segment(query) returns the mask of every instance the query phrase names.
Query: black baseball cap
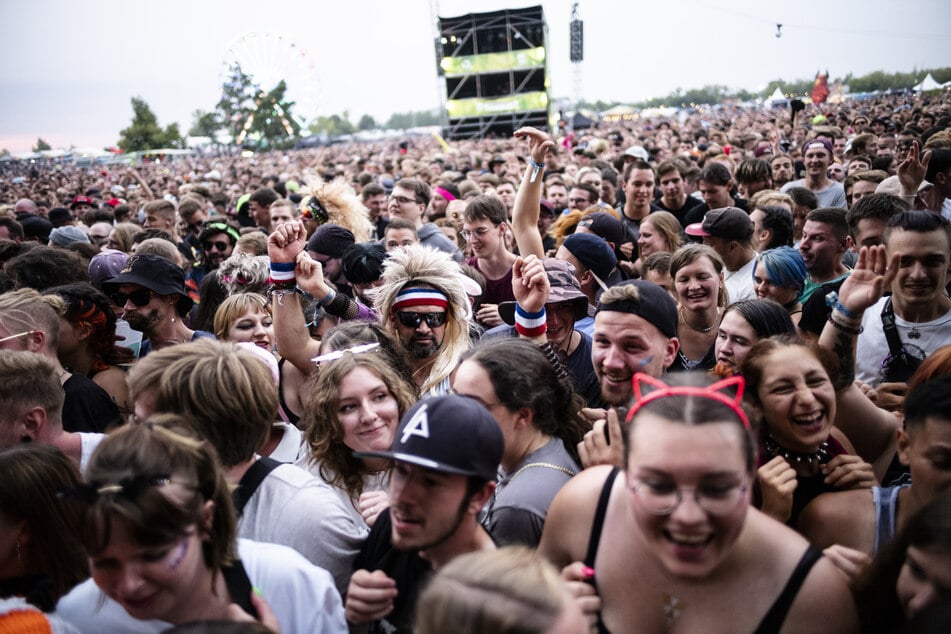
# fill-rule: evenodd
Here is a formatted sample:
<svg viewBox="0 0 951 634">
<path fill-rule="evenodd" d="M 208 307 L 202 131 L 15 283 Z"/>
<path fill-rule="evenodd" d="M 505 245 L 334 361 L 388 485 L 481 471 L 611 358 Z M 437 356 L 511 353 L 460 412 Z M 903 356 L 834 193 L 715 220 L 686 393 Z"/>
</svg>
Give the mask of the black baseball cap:
<svg viewBox="0 0 951 634">
<path fill-rule="evenodd" d="M 478 477 L 486 481 L 495 481 L 503 453 L 504 441 L 499 425 L 484 405 L 470 397 L 451 394 L 422 399 L 404 414 L 389 452 L 354 452 L 355 458 L 380 457 L 416 465 L 431 470 L 458 475 Z"/>
</svg>

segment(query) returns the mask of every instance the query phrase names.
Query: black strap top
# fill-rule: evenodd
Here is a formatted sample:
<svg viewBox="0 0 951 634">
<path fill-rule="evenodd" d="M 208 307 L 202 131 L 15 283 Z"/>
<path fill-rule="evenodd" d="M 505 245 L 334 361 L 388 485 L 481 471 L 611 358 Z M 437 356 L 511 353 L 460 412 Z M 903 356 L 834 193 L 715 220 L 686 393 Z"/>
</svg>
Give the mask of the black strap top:
<svg viewBox="0 0 951 634">
<path fill-rule="evenodd" d="M 754 632 L 754 634 L 771 634 L 778 633 L 801 587 L 812 568 L 822 556 L 821 552 L 809 546 L 803 554 L 782 590 Z M 620 471 L 615 467 L 608 476 L 602 489 L 596 508 L 587 550 L 584 561 L 586 566 L 594 568 L 610 496 L 615 480 Z M 600 611 L 596 626 L 599 634 L 610 634 L 602 619 Z M 597 583 L 594 576 L 588 581 L 597 591 Z"/>
</svg>

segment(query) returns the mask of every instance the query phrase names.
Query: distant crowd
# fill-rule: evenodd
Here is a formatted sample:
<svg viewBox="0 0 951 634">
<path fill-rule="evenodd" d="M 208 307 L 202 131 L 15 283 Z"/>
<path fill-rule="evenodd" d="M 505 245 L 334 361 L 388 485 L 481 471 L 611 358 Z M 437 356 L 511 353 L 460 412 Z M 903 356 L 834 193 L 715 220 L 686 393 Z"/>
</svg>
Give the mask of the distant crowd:
<svg viewBox="0 0 951 634">
<path fill-rule="evenodd" d="M 238 153 L 224 149 L 142 162 L 81 165 L 55 159 L 0 162 L 0 548 L 0 631 L 120 632 L 770 632 L 939 632 L 951 626 L 951 92 L 807 106 L 804 111 L 720 107 L 554 132 L 522 127 L 509 138 L 447 141 L 435 135 L 289 151 Z"/>
</svg>

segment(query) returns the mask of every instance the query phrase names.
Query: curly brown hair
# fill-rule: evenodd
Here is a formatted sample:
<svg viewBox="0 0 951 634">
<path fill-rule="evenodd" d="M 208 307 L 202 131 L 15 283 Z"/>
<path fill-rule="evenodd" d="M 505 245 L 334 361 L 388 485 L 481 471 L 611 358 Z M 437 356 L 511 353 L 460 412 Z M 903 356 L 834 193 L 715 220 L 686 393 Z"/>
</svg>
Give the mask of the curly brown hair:
<svg viewBox="0 0 951 634">
<path fill-rule="evenodd" d="M 345 489 L 354 502 L 363 491 L 365 477 L 370 473 L 370 469 L 364 461 L 353 456 L 353 450 L 343 442 L 343 429 L 339 422 L 340 383 L 354 368 L 363 367 L 382 379 L 397 402 L 400 417 L 416 402 L 415 388 L 378 351 L 361 354 L 345 354 L 340 359 L 321 365 L 318 372 L 310 377 L 303 392 L 307 394 L 301 423 L 305 430 L 305 438 L 311 452 L 310 459 L 311 463 L 318 466 L 320 475 L 329 484 Z"/>
</svg>

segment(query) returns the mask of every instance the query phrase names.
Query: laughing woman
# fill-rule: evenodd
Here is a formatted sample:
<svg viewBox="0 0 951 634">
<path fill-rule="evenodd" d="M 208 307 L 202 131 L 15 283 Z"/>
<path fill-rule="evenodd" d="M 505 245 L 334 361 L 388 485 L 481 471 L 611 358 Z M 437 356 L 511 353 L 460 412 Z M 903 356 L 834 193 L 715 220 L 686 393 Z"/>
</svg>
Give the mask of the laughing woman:
<svg viewBox="0 0 951 634">
<path fill-rule="evenodd" d="M 759 342 L 748 353 L 740 370 L 747 382 L 749 402 L 762 415 L 761 446 L 761 465 L 757 473 L 763 511 L 781 521 L 794 525 L 800 512 L 820 494 L 832 491 L 876 486 L 877 482 L 871 466 L 856 455 L 852 444 L 834 424 L 837 411 L 837 396 L 834 384 L 838 373 L 830 353 L 791 336 L 779 336 Z"/>
<path fill-rule="evenodd" d="M 712 248 L 704 245 L 692 244 L 680 248 L 671 258 L 670 272 L 678 302 L 680 321 L 678 327 L 679 351 L 668 371 L 701 370 L 711 370 L 716 363 L 714 347 L 721 310 L 728 303 L 723 278 L 724 262 Z"/>
<path fill-rule="evenodd" d="M 92 578 L 78 586 L 58 603 L 57 614 L 84 632 L 161 632 L 172 624 L 234 618 L 240 605 L 246 616 L 265 612 L 253 587 L 269 602 L 283 632 L 346 632 L 342 604 L 329 573 L 313 565 L 291 548 L 236 539 L 235 514 L 230 491 L 212 446 L 165 425 L 181 424 L 181 419 L 165 415 L 137 425 L 127 425 L 104 439 L 94 454 L 87 472 L 87 484 L 65 492 L 76 507 L 76 533 L 87 550 Z"/>
<path fill-rule="evenodd" d="M 634 376 L 634 390 L 638 398 L 629 413 L 624 471 L 602 466 L 587 469 L 563 486 L 550 509 L 539 551 L 558 566 L 598 632 L 838 632 L 854 632 L 857 621 L 845 578 L 800 536 L 751 507 L 750 494 L 755 478 L 755 445 L 746 415 L 738 403 L 743 381 L 738 376 L 710 386 L 708 377 L 695 373 L 670 377 L 686 385 L 666 385 L 641 373 Z"/>
</svg>

